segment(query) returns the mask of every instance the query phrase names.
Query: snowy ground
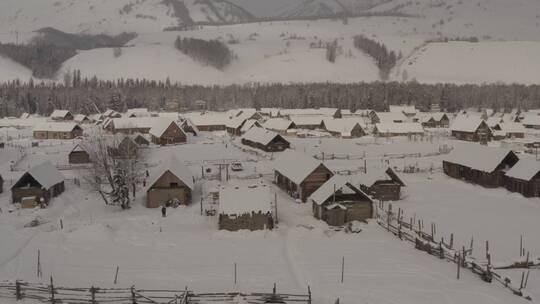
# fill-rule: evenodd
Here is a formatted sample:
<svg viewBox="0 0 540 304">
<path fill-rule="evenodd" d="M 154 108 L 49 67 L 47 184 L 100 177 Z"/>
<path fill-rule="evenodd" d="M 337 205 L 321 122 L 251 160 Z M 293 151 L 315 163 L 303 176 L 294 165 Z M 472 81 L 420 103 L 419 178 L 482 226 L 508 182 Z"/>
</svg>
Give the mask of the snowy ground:
<svg viewBox="0 0 540 304">
<path fill-rule="evenodd" d="M 3 245 L 0 251 L 0 279 L 42 281 L 36 277 L 37 249 L 41 251 L 43 282 L 52 274 L 58 284 L 73 286 L 113 286 L 115 268 L 119 266 L 119 286 L 135 285 L 140 288 L 170 288 L 183 289 L 185 285 L 196 291 L 269 291 L 275 281 L 280 292 L 305 293 L 309 284 L 313 292 L 315 303 L 330 303 L 338 297 L 342 303 L 432 303 L 439 300 L 448 303 L 526 303 L 495 283 L 488 285 L 469 272 L 462 272 L 462 280 L 455 280 L 456 266 L 418 252 L 407 243 L 401 242 L 370 221 L 358 235 L 335 231 L 312 217 L 311 206 L 296 204 L 282 191 L 274 187 L 272 191 L 278 194 L 278 228 L 272 231 L 244 232 L 217 231 L 217 218 L 200 216 L 198 204 L 169 210 L 168 217 L 162 218 L 159 210 L 143 208 L 144 193 L 139 191 L 133 209 L 126 211 L 105 205 L 97 195 L 88 191 L 84 183 L 80 189 L 69 179 L 66 183 L 67 191 L 53 201 L 51 207 L 46 209 L 8 211 L 11 207 L 9 190 L 0 194 L 0 241 Z M 471 235 L 475 235 L 475 254 L 482 254 L 482 241 L 489 238 L 494 260 L 512 259 L 517 255 L 520 233 L 525 235 L 525 247 L 535 254 L 540 253 L 539 240 L 534 233 L 539 228 L 540 204 L 539 199 L 526 199 L 501 189 L 488 190 L 452 180 L 437 172 L 405 175 L 405 200 L 394 203 L 408 214 L 415 213 L 427 222 L 435 221 L 439 235 L 455 234 L 456 243 L 468 242 Z M 149 163 L 158 163 L 172 153 L 187 162 L 195 175 L 200 176 L 200 165 L 211 167 L 210 160 L 233 159 L 243 161 L 245 171 L 232 176 L 235 183 L 250 183 L 250 180 L 236 180 L 235 177 L 263 173 L 262 179 L 269 181 L 271 160 L 240 151 L 225 137 L 205 134 L 200 138 L 189 137 L 189 144 L 150 149 Z M 387 158 L 394 153 L 430 153 L 438 150 L 443 143 L 452 146 L 463 144 L 440 137 L 427 141 L 402 139 L 381 140 L 367 139 L 350 140 L 328 139 L 292 139 L 294 147 L 309 154 L 326 153 L 366 154 L 370 160 L 367 166 L 379 166 L 378 158 Z M 50 147 L 28 148 L 29 156 L 20 163 L 23 167 L 48 159 L 58 163 L 65 159 L 74 142 L 68 141 L 61 145 L 52 140 Z M 6 179 L 16 178 L 21 172 L 10 172 L 7 163 L 20 155 L 15 148 L 9 147 L 0 153 L 1 173 Z M 398 168 L 403 161 L 427 166 L 440 162 L 440 156 L 392 160 Z M 216 181 L 203 185 L 199 180 L 192 200 L 197 203 L 203 195 Z M 527 290 L 538 298 L 538 274 L 532 272 Z M 327 160 L 331 167 L 363 165 L 363 161 Z M 26 228 L 22 226 L 38 215 L 50 222 L 35 228 Z M 80 170 L 62 171 L 66 177 L 83 174 Z M 233 283 L 234 263 L 238 265 L 238 285 Z M 340 283 L 342 257 L 345 261 L 344 284 Z M 515 282 L 521 272 L 509 273 Z M 64 230 L 60 230 L 59 219 L 63 220 Z M 9 180 L 4 188 L 9 189 Z"/>
</svg>

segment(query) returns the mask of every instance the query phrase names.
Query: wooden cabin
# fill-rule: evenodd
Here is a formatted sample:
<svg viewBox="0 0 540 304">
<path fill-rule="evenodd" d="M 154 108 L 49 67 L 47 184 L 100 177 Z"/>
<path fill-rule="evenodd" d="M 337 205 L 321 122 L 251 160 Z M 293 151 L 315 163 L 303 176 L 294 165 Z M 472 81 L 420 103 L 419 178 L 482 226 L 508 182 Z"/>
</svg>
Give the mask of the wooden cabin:
<svg viewBox="0 0 540 304">
<path fill-rule="evenodd" d="M 506 189 L 512 192 L 520 193 L 526 197 L 540 197 L 540 162 L 534 159 L 520 159 L 511 169 L 506 172 L 504 182 Z"/>
<path fill-rule="evenodd" d="M 471 144 L 464 147 L 456 148 L 448 155 L 443 159 L 443 170 L 446 175 L 472 183 L 480 185 L 487 188 L 494 188 L 504 186 L 504 179 L 505 173 L 517 163 L 519 159 L 513 151 L 505 149 L 495 148 Z"/>
<path fill-rule="evenodd" d="M 175 120 L 160 120 L 155 122 L 154 126 L 150 129 L 149 134 L 150 134 L 152 143 L 159 145 L 175 144 L 184 143 L 187 141 L 187 137 L 185 133 Z"/>
<path fill-rule="evenodd" d="M 274 225 L 273 208 L 272 199 L 269 187 L 263 183 L 245 186 L 234 186 L 222 187 L 219 192 L 219 230 L 237 231 L 245 229 L 252 231 L 256 230 L 273 229 Z"/>
<path fill-rule="evenodd" d="M 492 131 L 484 120 L 478 117 L 466 117 L 462 116 L 457 118 L 454 122 L 451 127 L 451 133 L 453 137 L 460 140 L 478 142 L 486 142 L 490 141 L 493 135 Z"/>
<path fill-rule="evenodd" d="M 196 125 L 188 118 L 185 118 L 181 123 L 180 125 L 181 127 L 184 131 L 185 134 L 190 133 L 194 136 L 198 136 L 199 132 L 200 132 Z"/>
<path fill-rule="evenodd" d="M 383 123 L 404 123 L 408 121 L 408 119 L 403 113 L 399 112 L 378 112 L 372 111 L 368 114 L 372 124 Z"/>
<path fill-rule="evenodd" d="M 70 121 L 74 120 L 74 116 L 70 111 L 66 110 L 55 110 L 51 113 L 50 118 L 51 120 L 58 121 Z"/>
<path fill-rule="evenodd" d="M 329 169 L 321 162 L 305 154 L 287 150 L 275 161 L 274 170 L 274 182 L 281 188 L 293 197 L 299 199 L 303 202 L 306 202 L 308 197 L 333 176 L 333 172 Z"/>
<path fill-rule="evenodd" d="M 251 129 L 242 136 L 241 139 L 242 144 L 258 149 L 262 150 L 266 152 L 280 152 L 290 148 L 290 144 L 284 137 L 277 133 L 272 131 L 261 128 L 256 127 Z"/>
<path fill-rule="evenodd" d="M 87 151 L 83 149 L 80 145 L 77 144 L 71 151 L 68 156 L 69 163 L 72 164 L 79 164 L 90 163 L 90 157 Z"/>
<path fill-rule="evenodd" d="M 351 179 L 355 185 L 359 185 L 359 189 L 373 198 L 382 201 L 396 201 L 401 199 L 401 188 L 406 186 L 403 181 L 392 168 L 367 168 L 366 172 L 351 177 Z"/>
<path fill-rule="evenodd" d="M 319 115 L 315 115 L 311 116 L 307 115 L 298 115 L 296 116 L 290 116 L 290 119 L 294 124 L 297 128 L 310 130 L 323 129 L 323 119 L 326 117 Z"/>
<path fill-rule="evenodd" d="M 297 129 L 297 126 L 290 120 L 282 118 L 272 118 L 263 123 L 263 127 L 269 130 L 275 131 L 276 132 L 282 135 L 286 135 L 292 130 Z"/>
<path fill-rule="evenodd" d="M 342 119 L 324 119 L 322 128 L 333 136 L 337 137 L 346 138 L 356 138 L 361 137 L 367 135 L 367 133 L 360 123 L 359 119 L 351 118 L 344 118 Z"/>
<path fill-rule="evenodd" d="M 450 120 L 447 114 L 445 113 L 425 113 L 420 121 L 423 127 L 428 128 L 448 128 L 450 124 Z"/>
<path fill-rule="evenodd" d="M 134 133 L 148 134 L 150 130 L 158 119 L 151 117 L 138 117 L 136 118 L 112 118 L 106 121 L 103 126 L 106 130 L 114 134 L 120 133 L 125 134 L 136 134 Z"/>
<path fill-rule="evenodd" d="M 313 193 L 308 200 L 312 205 L 314 217 L 325 222 L 331 226 L 341 226 L 352 221 L 364 221 L 373 216 L 373 201 L 368 195 L 348 181 L 343 176 L 335 175 Z"/>
<path fill-rule="evenodd" d="M 33 138 L 45 140 L 46 139 L 72 139 L 83 136 L 83 129 L 79 125 L 75 123 L 70 123 L 54 122 L 52 123 L 41 123 L 36 125 L 33 130 Z"/>
<path fill-rule="evenodd" d="M 133 140 L 139 147 L 144 146 L 148 146 L 150 145 L 150 141 L 145 137 L 141 134 L 134 134 L 133 136 Z"/>
<path fill-rule="evenodd" d="M 147 199 L 146 206 L 149 208 L 156 208 L 165 205 L 175 204 L 188 205 L 192 203 L 192 192 L 194 188 L 194 178 L 192 172 L 183 163 L 173 156 L 167 163 L 159 168 L 153 179 L 148 185 L 146 192 L 147 192 Z"/>
<path fill-rule="evenodd" d="M 64 177 L 51 162 L 48 161 L 33 167 L 28 171 L 24 173 L 16 183 L 11 187 L 12 195 L 12 203 L 21 203 L 24 208 L 32 208 L 40 205 L 44 206 L 49 204 L 51 198 L 58 196 L 65 191 Z"/>
<path fill-rule="evenodd" d="M 424 129 L 420 123 L 377 123 L 373 130 L 373 134 L 380 137 L 408 136 L 415 135 L 424 135 Z"/>
</svg>

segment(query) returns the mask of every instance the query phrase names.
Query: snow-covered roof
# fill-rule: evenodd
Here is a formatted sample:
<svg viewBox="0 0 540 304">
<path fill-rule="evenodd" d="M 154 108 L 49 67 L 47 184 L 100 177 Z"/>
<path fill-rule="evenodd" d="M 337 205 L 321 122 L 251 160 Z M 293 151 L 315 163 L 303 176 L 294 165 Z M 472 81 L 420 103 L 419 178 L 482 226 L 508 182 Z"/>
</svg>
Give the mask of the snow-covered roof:
<svg viewBox="0 0 540 304">
<path fill-rule="evenodd" d="M 30 114 L 25 112 L 26 113 L 22 113 L 20 117 L 20 119 L 28 119 L 30 116 Z"/>
<path fill-rule="evenodd" d="M 403 113 L 409 115 L 413 115 L 417 113 L 417 111 L 414 106 L 402 105 L 390 105 L 389 108 L 389 112 L 397 113 Z"/>
<path fill-rule="evenodd" d="M 461 115 L 457 117 L 456 118 L 450 128 L 452 131 L 467 132 L 476 132 L 476 131 L 481 125 L 484 121 L 481 117 L 477 116 L 467 116 Z"/>
<path fill-rule="evenodd" d="M 280 112 L 281 115 L 298 116 L 304 115 L 313 116 L 313 115 L 320 116 L 333 116 L 340 110 L 336 108 L 332 108 L 324 107 L 323 108 L 319 108 L 317 109 L 313 108 L 297 109 L 281 109 Z"/>
<path fill-rule="evenodd" d="M 503 119 L 499 117 L 493 116 L 494 117 L 489 117 L 486 121 L 486 122 L 490 128 L 494 127 L 498 124 L 504 121 L 503 120 Z"/>
<path fill-rule="evenodd" d="M 263 183 L 247 186 L 229 186 L 220 188 L 219 195 L 219 213 L 227 215 L 240 215 L 253 212 L 260 212 L 265 213 L 272 212 L 272 198 L 270 194 L 270 187 Z"/>
<path fill-rule="evenodd" d="M 461 165 L 477 170 L 490 173 L 494 171 L 509 154 L 514 152 L 508 149 L 505 149 L 485 146 L 471 143 L 472 144 L 465 144 L 456 148 L 442 160 L 444 161 Z"/>
<path fill-rule="evenodd" d="M 295 183 L 298 184 L 302 183 L 310 174 L 323 163 L 308 155 L 304 154 L 291 150 L 287 150 L 279 156 L 274 163 L 274 169 L 282 174 Z"/>
<path fill-rule="evenodd" d="M 358 125 L 363 129 L 366 127 L 361 125 L 359 120 L 354 118 L 348 118 L 336 119 L 328 118 L 323 120 L 325 127 L 327 131 L 339 133 L 343 136 L 347 136 L 351 134 L 352 130 Z"/>
<path fill-rule="evenodd" d="M 274 130 L 283 131 L 284 131 L 292 127 L 295 124 L 290 120 L 282 118 L 274 118 L 267 120 L 263 125 L 265 128 Z"/>
<path fill-rule="evenodd" d="M 47 162 L 42 163 L 31 168 L 31 169 L 26 172 L 33 177 L 43 188 L 48 189 L 55 185 L 64 181 L 64 176 L 60 172 L 50 161 L 45 161 Z"/>
<path fill-rule="evenodd" d="M 321 205 L 336 192 L 341 190 L 346 191 L 344 188 L 347 187 L 351 191 L 363 194 L 367 199 L 371 200 L 368 195 L 363 192 L 359 189 L 351 184 L 345 177 L 339 175 L 335 175 L 331 178 L 314 192 L 311 195 L 308 199 L 319 205 Z"/>
<path fill-rule="evenodd" d="M 509 122 L 507 123 L 499 123 L 498 126 L 502 129 L 500 130 L 506 133 L 525 133 L 526 129 L 525 128 L 522 124 L 518 123 Z"/>
<path fill-rule="evenodd" d="M 76 144 L 74 148 L 70 151 L 73 152 L 86 152 L 86 150 L 82 148 L 79 144 Z"/>
<path fill-rule="evenodd" d="M 51 132 L 70 132 L 72 131 L 76 128 L 80 128 L 80 127 L 77 123 L 61 122 L 48 122 L 46 123 L 40 123 L 35 126 L 33 130 L 33 131 L 44 132 L 46 131 Z"/>
<path fill-rule="evenodd" d="M 226 127 L 229 128 L 237 129 L 238 128 L 248 119 L 242 115 L 239 116 L 236 116 L 231 118 L 226 121 Z"/>
<path fill-rule="evenodd" d="M 78 114 L 74 116 L 74 121 L 79 122 L 84 122 L 82 121 L 87 120 L 89 119 L 88 116 L 87 116 L 83 114 Z"/>
<path fill-rule="evenodd" d="M 396 134 L 423 133 L 425 131 L 420 123 L 377 123 L 376 126 L 378 133 L 385 134 L 387 133 Z"/>
<path fill-rule="evenodd" d="M 207 112 L 203 113 L 197 112 L 193 112 L 191 113 L 187 113 L 183 114 L 184 117 L 189 118 L 194 125 L 199 126 L 225 126 L 228 119 L 227 113 L 223 112 Z"/>
<path fill-rule="evenodd" d="M 191 128 L 195 134 L 196 136 L 200 132 L 198 128 L 189 118 L 185 117 L 184 117 L 182 122 L 181 125 L 181 126 L 185 126 L 184 125 Z"/>
<path fill-rule="evenodd" d="M 241 138 L 247 140 L 265 145 L 269 144 L 269 143 L 277 137 L 281 137 L 282 136 L 272 131 L 263 128 L 257 127 L 253 127 L 255 128 L 252 128 L 244 134 Z"/>
<path fill-rule="evenodd" d="M 535 113 L 533 114 L 529 114 L 524 116 L 523 120 L 520 122 L 524 125 L 539 126 L 540 126 L 540 115 L 538 115 Z"/>
<path fill-rule="evenodd" d="M 325 117 L 321 115 L 297 115 L 295 116 L 290 116 L 291 122 L 292 120 L 297 127 L 304 126 L 320 125 Z"/>
<path fill-rule="evenodd" d="M 518 179 L 526 181 L 529 181 L 540 172 L 540 162 L 534 159 L 530 158 L 521 159 L 511 168 L 507 171 L 505 175 L 509 177 Z"/>
<path fill-rule="evenodd" d="M 150 130 L 149 129 L 149 134 L 150 134 L 158 138 L 162 136 L 164 132 L 168 129 L 171 124 L 176 124 L 181 131 L 182 132 L 183 132 L 182 128 L 180 128 L 175 120 L 166 118 L 161 118 L 156 120 L 155 120 Z"/>
<path fill-rule="evenodd" d="M 160 166 L 158 170 L 156 171 L 157 173 L 149 184 L 147 190 L 149 190 L 158 180 L 162 175 L 168 171 L 182 181 L 189 189 L 193 190 L 194 188 L 193 174 L 187 166 L 182 162 L 178 160 L 176 156 L 172 155 L 168 162 L 166 162 Z"/>
<path fill-rule="evenodd" d="M 401 112 L 375 112 L 376 116 L 379 118 L 379 122 L 382 123 L 393 123 L 404 122 L 408 121 L 408 118 Z"/>
<path fill-rule="evenodd" d="M 137 128 L 144 129 L 149 129 L 153 126 L 157 119 L 152 117 L 138 117 L 134 118 L 112 118 L 105 126 L 110 123 L 112 122 L 114 126 L 115 129 L 133 129 Z"/>
<path fill-rule="evenodd" d="M 262 127 L 258 121 L 254 119 L 247 119 L 244 124 L 240 130 L 243 134 L 244 133 L 248 131 L 254 127 Z"/>
<path fill-rule="evenodd" d="M 365 173 L 364 172 L 357 174 L 349 176 L 348 179 L 350 181 L 355 185 L 364 185 L 370 187 L 378 181 L 385 181 L 392 180 L 392 178 L 387 172 L 389 168 L 368 167 Z"/>
<path fill-rule="evenodd" d="M 54 110 L 50 116 L 50 118 L 62 118 L 71 113 L 67 110 Z"/>
</svg>

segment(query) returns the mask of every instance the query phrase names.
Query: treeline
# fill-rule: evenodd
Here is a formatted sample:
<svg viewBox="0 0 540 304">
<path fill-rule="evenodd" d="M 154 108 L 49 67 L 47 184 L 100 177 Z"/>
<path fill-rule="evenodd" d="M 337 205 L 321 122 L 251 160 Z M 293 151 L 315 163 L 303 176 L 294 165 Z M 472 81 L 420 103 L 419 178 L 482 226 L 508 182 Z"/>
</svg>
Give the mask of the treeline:
<svg viewBox="0 0 540 304">
<path fill-rule="evenodd" d="M 0 85 L 0 116 L 18 116 L 24 112 L 48 115 L 55 109 L 68 109 L 78 113 L 91 114 L 96 113 L 96 107 L 102 111 L 110 107 L 120 111 L 136 107 L 147 107 L 153 110 L 185 110 L 196 109 L 195 100 L 206 100 L 207 110 L 224 110 L 236 107 L 280 107 L 285 108 L 336 107 L 353 110 L 364 109 L 385 110 L 389 104 L 403 104 L 416 105 L 419 109 L 429 110 L 432 104 L 438 104 L 441 109 L 452 111 L 470 107 L 479 107 L 492 108 L 499 111 L 515 108 L 527 109 L 540 107 L 540 85 L 513 85 L 497 84 L 475 85 L 435 84 L 421 84 L 414 82 L 382 82 L 339 84 L 335 83 L 277 84 L 255 84 L 220 86 L 188 86 L 173 84 L 169 81 L 160 82 L 142 79 L 122 79 L 115 81 L 101 81 L 94 77 L 79 79 L 75 82 L 76 86 L 55 83 L 51 84 L 14 81 Z"/>
<path fill-rule="evenodd" d="M 387 80 L 390 72 L 392 68 L 396 65 L 398 59 L 398 55 L 393 51 L 389 51 L 384 44 L 374 40 L 368 38 L 362 35 L 355 35 L 353 39 L 354 46 L 364 52 L 370 56 L 375 59 L 380 72 L 381 79 Z"/>
<path fill-rule="evenodd" d="M 60 47 L 50 44 L 38 42 L 26 45 L 10 44 L 4 44 L 0 43 L 0 55 L 7 57 L 24 66 L 30 69 L 34 77 L 41 78 L 50 78 L 54 77 L 64 61 L 76 55 L 76 49 L 65 47 Z"/>
<path fill-rule="evenodd" d="M 74 33 L 67 33 L 51 27 L 47 27 L 35 31 L 40 34 L 32 39 L 32 43 L 49 44 L 64 48 L 70 48 L 80 50 L 88 50 L 98 48 L 121 47 L 125 45 L 129 41 L 136 37 L 137 33 L 127 33 L 125 32 L 114 36 L 103 34 L 94 35 Z"/>
<path fill-rule="evenodd" d="M 178 36 L 175 42 L 175 47 L 186 55 L 204 64 L 212 66 L 218 69 L 222 69 L 229 64 L 235 57 L 234 53 L 228 48 L 226 44 L 218 40 L 208 40 L 210 41 L 194 38 L 182 38 Z"/>
</svg>

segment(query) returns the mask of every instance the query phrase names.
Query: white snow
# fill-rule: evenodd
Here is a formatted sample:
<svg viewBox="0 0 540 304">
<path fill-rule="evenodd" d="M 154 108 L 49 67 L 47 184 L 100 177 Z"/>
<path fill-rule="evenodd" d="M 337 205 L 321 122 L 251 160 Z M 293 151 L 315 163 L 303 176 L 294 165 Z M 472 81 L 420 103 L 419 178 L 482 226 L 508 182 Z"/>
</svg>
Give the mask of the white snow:
<svg viewBox="0 0 540 304">
<path fill-rule="evenodd" d="M 239 216 L 243 214 L 254 212 L 260 212 L 265 213 L 273 211 L 272 204 L 272 199 L 270 195 L 270 188 L 263 183 L 260 183 L 247 186 L 237 186 L 231 185 L 222 187 L 219 192 L 219 214 L 234 215 Z"/>
</svg>

